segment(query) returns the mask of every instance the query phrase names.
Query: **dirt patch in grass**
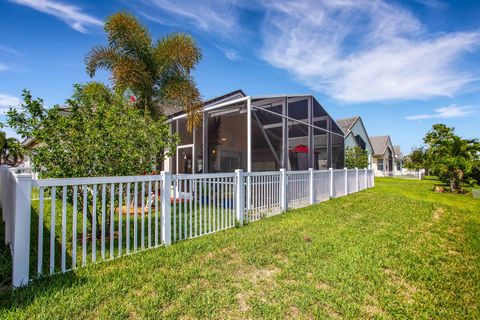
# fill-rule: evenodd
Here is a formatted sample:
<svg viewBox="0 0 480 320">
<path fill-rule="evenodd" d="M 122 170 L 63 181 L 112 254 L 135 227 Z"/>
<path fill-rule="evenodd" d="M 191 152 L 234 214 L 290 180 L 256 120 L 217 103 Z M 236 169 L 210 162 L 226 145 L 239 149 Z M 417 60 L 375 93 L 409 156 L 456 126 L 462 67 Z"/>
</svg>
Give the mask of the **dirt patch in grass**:
<svg viewBox="0 0 480 320">
<path fill-rule="evenodd" d="M 248 303 L 249 298 L 252 296 L 252 292 L 250 291 L 244 291 L 236 294 L 237 303 L 239 311 L 242 312 L 246 312 L 250 310 L 250 307 Z"/>
<path fill-rule="evenodd" d="M 366 299 L 365 304 L 361 306 L 362 311 L 369 316 L 369 318 L 387 317 L 387 313 L 383 310 L 383 308 L 378 305 L 378 300 L 371 296 L 367 296 Z"/>
<path fill-rule="evenodd" d="M 328 290 L 332 289 L 332 288 L 328 283 L 321 281 L 317 284 L 317 289 L 325 291 Z"/>
<path fill-rule="evenodd" d="M 436 209 L 433 213 L 433 214 L 432 218 L 434 222 L 436 222 L 440 220 L 444 214 L 444 209 L 440 207 Z"/>
<path fill-rule="evenodd" d="M 390 282 L 394 287 L 398 289 L 399 292 L 406 302 L 410 303 L 414 302 L 413 296 L 419 291 L 417 287 L 411 283 L 401 275 L 398 275 L 396 271 L 391 269 L 385 268 L 384 272 L 388 277 Z"/>
</svg>

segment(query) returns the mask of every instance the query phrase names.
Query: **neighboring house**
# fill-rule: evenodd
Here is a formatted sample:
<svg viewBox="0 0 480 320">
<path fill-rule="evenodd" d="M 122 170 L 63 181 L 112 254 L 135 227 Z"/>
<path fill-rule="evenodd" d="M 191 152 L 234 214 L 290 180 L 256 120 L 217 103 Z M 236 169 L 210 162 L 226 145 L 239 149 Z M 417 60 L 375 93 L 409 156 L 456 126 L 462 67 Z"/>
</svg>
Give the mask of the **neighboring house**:
<svg viewBox="0 0 480 320">
<path fill-rule="evenodd" d="M 387 136 L 373 136 L 369 138 L 371 142 L 374 150 L 373 159 L 373 165 L 372 167 L 375 171 L 375 175 L 394 175 L 394 171 L 396 159 L 395 156 L 395 152 L 390 136 L 386 135 Z"/>
<path fill-rule="evenodd" d="M 345 142 L 345 148 L 350 147 L 359 147 L 367 152 L 368 158 L 368 168 L 371 169 L 372 168 L 373 154 L 373 147 L 361 117 L 355 115 L 354 117 L 336 120 L 337 123 L 343 131 L 345 135 L 344 144 Z"/>
<path fill-rule="evenodd" d="M 165 161 L 163 169 L 179 174 L 185 173 L 232 172 L 237 169 L 248 171 L 274 171 L 284 168 L 291 170 L 323 169 L 344 167 L 344 134 L 341 129 L 312 95 L 287 95 L 252 97 L 248 96 L 240 89 L 204 102 L 203 123 L 192 132 L 187 131 L 184 111 L 172 109 L 165 112 L 169 119 L 172 131 L 179 134 L 181 141 L 174 156 Z"/>
<path fill-rule="evenodd" d="M 403 168 L 403 155 L 401 151 L 400 146 L 394 146 L 395 162 L 395 170 L 401 173 Z"/>
</svg>

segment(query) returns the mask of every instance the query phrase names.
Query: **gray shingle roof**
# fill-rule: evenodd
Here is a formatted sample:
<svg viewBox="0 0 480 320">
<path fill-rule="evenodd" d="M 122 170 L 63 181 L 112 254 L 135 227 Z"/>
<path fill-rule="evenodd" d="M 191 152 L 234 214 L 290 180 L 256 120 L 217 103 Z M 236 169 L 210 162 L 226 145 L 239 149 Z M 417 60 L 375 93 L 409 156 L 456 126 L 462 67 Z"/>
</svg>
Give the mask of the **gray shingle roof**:
<svg viewBox="0 0 480 320">
<path fill-rule="evenodd" d="M 389 137 L 388 135 L 384 136 L 376 136 L 370 137 L 370 140 L 372 144 L 372 146 L 374 150 L 374 155 L 382 155 L 386 152 L 385 151 Z"/>
<path fill-rule="evenodd" d="M 355 116 L 350 118 L 339 119 L 335 121 L 346 135 L 347 135 L 350 130 L 357 120 L 358 120 L 359 116 Z"/>
</svg>

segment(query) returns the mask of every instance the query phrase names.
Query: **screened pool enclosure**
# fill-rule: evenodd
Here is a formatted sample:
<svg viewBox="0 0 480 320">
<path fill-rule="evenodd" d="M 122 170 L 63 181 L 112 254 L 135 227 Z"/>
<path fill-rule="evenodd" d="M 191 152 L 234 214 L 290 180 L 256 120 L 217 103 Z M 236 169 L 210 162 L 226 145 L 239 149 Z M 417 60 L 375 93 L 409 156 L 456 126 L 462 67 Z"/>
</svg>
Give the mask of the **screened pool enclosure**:
<svg viewBox="0 0 480 320">
<path fill-rule="evenodd" d="M 192 132 L 187 132 L 185 114 L 179 112 L 169 116 L 171 131 L 179 134 L 181 141 L 174 156 L 165 161 L 165 170 L 178 174 L 199 173 L 232 172 L 238 168 L 248 172 L 263 171 L 275 171 L 280 169 L 295 170 L 338 168 L 344 168 L 344 133 L 312 95 L 273 96 L 249 97 L 240 90 L 205 102 L 203 123 Z"/>
</svg>

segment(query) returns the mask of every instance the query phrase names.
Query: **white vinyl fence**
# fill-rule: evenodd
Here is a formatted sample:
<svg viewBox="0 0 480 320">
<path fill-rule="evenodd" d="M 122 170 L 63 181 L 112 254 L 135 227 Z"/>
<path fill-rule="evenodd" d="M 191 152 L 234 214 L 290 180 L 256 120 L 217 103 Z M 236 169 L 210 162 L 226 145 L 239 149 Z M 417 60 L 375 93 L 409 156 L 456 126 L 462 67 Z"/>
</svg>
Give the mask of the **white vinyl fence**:
<svg viewBox="0 0 480 320">
<path fill-rule="evenodd" d="M 392 177 L 396 178 L 413 179 L 422 180 L 425 176 L 425 171 L 424 169 L 418 170 L 412 170 L 402 169 L 401 171 L 397 170 L 391 171 L 384 171 L 376 170 L 374 171 L 374 175 L 378 177 Z"/>
<path fill-rule="evenodd" d="M 30 279 L 38 276 L 63 272 L 88 264 L 111 259 L 178 241 L 201 236 L 273 216 L 292 208 L 299 208 L 362 190 L 374 186 L 374 172 L 366 169 L 323 170 L 259 172 L 246 173 L 240 170 L 230 173 L 174 175 L 164 171 L 159 175 L 51 179 L 33 179 L 30 173 L 18 173 L 6 166 L 0 166 L 0 204 L 5 225 L 5 242 L 9 244 L 12 251 L 13 261 L 12 283 L 16 287 L 27 284 Z"/>
</svg>

